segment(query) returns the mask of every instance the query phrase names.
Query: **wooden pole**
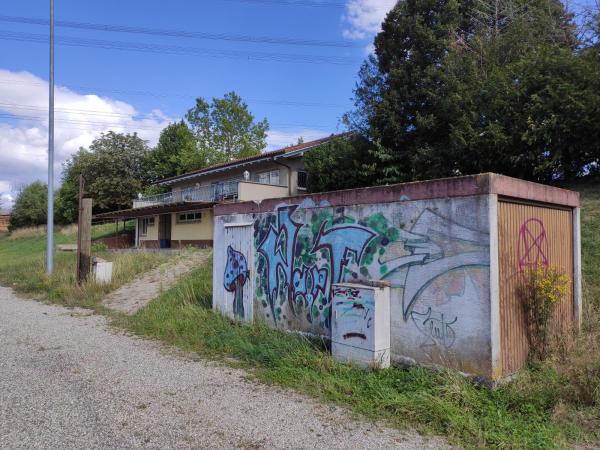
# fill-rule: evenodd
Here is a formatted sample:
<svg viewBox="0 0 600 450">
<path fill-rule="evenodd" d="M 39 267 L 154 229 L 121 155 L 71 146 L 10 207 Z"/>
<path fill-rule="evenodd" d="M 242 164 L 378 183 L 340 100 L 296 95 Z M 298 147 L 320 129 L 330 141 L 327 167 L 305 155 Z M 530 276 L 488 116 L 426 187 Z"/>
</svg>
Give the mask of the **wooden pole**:
<svg viewBox="0 0 600 450">
<path fill-rule="evenodd" d="M 79 254 L 78 255 L 78 276 L 77 278 L 80 283 L 86 280 L 90 272 L 91 264 L 91 234 L 92 212 L 92 199 L 86 198 L 82 200 L 82 208 L 80 216 L 80 228 L 78 233 L 81 245 Z"/>
<path fill-rule="evenodd" d="M 80 173 L 79 178 L 79 183 L 78 206 L 78 221 L 77 244 L 76 271 L 76 274 L 78 282 L 81 281 L 79 277 L 80 271 L 80 265 L 82 246 L 81 236 L 82 222 L 82 202 L 84 191 L 84 187 L 85 183 L 82 175 Z"/>
</svg>

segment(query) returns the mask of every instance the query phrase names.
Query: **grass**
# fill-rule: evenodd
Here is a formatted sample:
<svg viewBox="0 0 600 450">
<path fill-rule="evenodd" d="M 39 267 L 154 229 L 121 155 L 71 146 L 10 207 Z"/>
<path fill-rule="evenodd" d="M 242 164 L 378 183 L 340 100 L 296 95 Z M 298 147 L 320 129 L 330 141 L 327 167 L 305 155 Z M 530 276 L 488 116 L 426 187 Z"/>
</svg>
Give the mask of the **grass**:
<svg viewBox="0 0 600 450">
<path fill-rule="evenodd" d="M 110 253 L 102 246 L 93 247 L 93 254 L 113 262 L 113 283 L 100 285 L 90 281 L 78 285 L 75 281 L 76 253 L 55 252 L 54 271 L 51 277 L 45 273 L 46 261 L 46 240 L 44 227 L 23 229 L 0 238 L 0 284 L 11 287 L 18 292 L 53 302 L 71 306 L 78 306 L 96 308 L 107 293 L 132 280 L 139 274 L 147 271 L 166 261 L 168 257 L 155 253 Z M 76 243 L 76 226 L 58 229 L 54 236 L 56 245 Z M 114 225 L 93 226 L 93 238 L 109 236 L 114 229 Z"/>
<path fill-rule="evenodd" d="M 232 364 L 231 357 L 265 383 L 280 385 L 348 407 L 351 411 L 375 419 L 382 419 L 398 427 L 414 427 L 422 432 L 448 436 L 453 442 L 474 448 L 486 447 L 501 448 L 555 448 L 563 446 L 570 440 L 582 440 L 584 433 L 580 426 L 554 420 L 554 409 L 560 402 L 559 386 L 562 380 L 556 372 L 543 368 L 531 371 L 515 383 L 492 390 L 474 383 L 452 371 L 436 371 L 420 368 L 393 368 L 377 371 L 368 371 L 333 361 L 324 342 L 274 330 L 262 325 L 245 326 L 233 322 L 211 311 L 211 269 L 209 265 L 193 271 L 175 286 L 134 316 L 117 318 L 114 323 L 138 334 L 160 340 L 184 350 Z"/>
</svg>

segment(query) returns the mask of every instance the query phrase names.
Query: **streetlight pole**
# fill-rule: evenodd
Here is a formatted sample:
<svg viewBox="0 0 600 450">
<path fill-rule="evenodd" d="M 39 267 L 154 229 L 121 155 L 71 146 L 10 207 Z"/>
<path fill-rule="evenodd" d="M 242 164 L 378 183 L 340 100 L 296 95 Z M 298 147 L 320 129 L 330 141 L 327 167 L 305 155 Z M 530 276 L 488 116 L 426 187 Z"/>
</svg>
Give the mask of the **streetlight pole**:
<svg viewBox="0 0 600 450">
<path fill-rule="evenodd" d="M 53 261 L 54 241 L 53 237 L 54 227 L 54 170 L 53 166 L 54 164 L 54 0 L 50 0 L 50 64 L 49 87 L 49 112 L 48 135 L 48 185 L 47 226 L 47 273 L 52 275 L 53 269 Z"/>
</svg>

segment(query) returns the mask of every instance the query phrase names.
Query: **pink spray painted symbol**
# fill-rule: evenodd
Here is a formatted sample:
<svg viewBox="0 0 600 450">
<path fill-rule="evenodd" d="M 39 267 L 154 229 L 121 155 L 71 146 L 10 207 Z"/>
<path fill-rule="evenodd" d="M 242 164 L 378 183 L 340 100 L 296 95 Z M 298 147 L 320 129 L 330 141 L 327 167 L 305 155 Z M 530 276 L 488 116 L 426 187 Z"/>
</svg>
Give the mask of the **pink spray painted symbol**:
<svg viewBox="0 0 600 450">
<path fill-rule="evenodd" d="M 523 272 L 526 268 L 539 266 L 548 267 L 549 263 L 548 256 L 548 242 L 545 227 L 542 221 L 538 219 L 532 218 L 523 223 L 520 228 L 519 235 L 519 239 L 517 253 L 519 272 Z"/>
</svg>

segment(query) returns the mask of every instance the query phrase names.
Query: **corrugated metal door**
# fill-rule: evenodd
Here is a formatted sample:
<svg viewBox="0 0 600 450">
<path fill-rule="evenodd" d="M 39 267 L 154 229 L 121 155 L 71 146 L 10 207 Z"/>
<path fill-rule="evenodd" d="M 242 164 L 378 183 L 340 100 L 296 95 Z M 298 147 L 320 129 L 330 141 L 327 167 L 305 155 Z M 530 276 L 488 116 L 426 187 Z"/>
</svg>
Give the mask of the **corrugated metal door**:
<svg viewBox="0 0 600 450">
<path fill-rule="evenodd" d="M 565 331 L 573 324 L 574 316 L 573 275 L 574 267 L 572 210 L 559 209 L 504 201 L 498 201 L 498 217 L 500 304 L 501 345 L 503 374 L 508 375 L 516 372 L 526 364 L 528 353 L 528 343 L 522 306 L 517 294 L 517 290 L 521 279 L 520 274 L 527 266 L 539 264 L 554 266 L 570 276 L 571 282 L 568 294 L 556 308 L 553 325 L 555 331 Z"/>
</svg>

